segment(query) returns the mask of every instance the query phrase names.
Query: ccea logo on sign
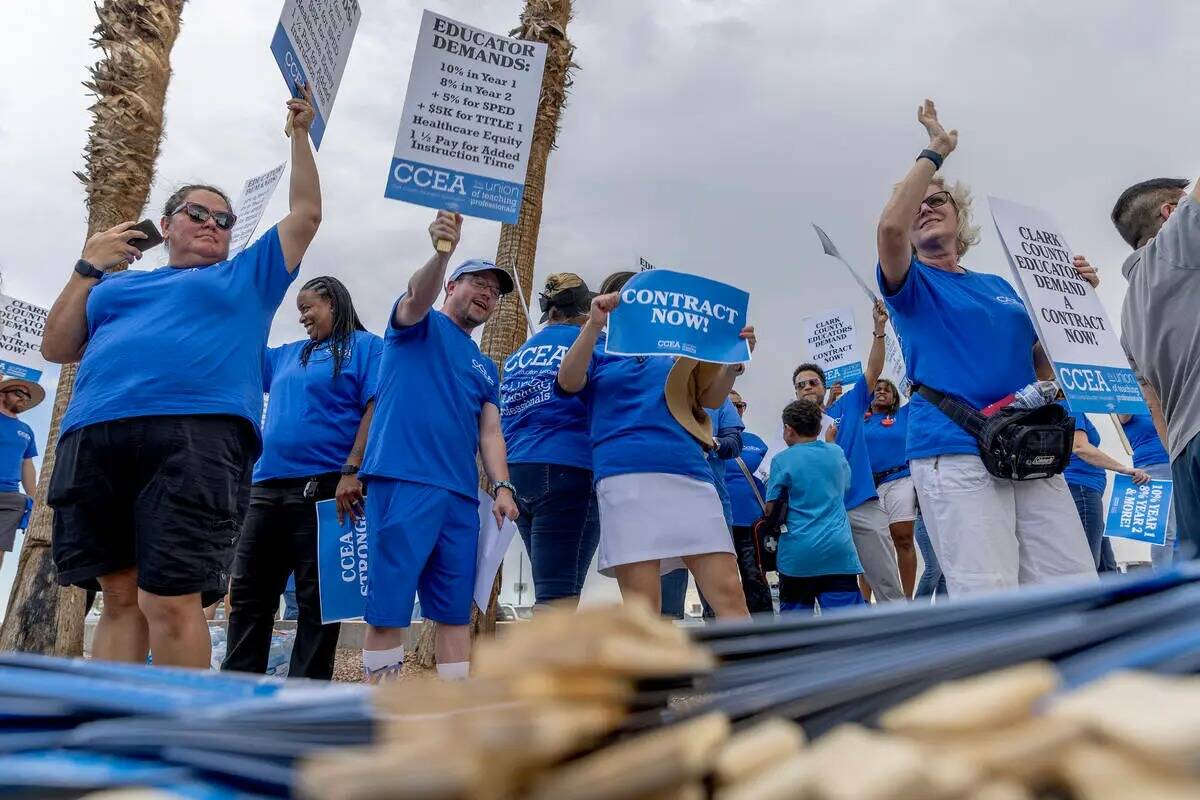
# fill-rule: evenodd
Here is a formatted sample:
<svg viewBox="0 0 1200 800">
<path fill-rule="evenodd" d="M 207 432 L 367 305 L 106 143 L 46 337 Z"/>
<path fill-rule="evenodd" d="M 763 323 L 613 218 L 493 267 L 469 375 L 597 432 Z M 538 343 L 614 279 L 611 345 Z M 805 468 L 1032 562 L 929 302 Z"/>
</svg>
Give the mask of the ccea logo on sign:
<svg viewBox="0 0 1200 800">
<path fill-rule="evenodd" d="M 396 183 L 403 185 L 411 184 L 419 188 L 461 195 L 466 195 L 463 176 L 457 173 L 417 164 L 410 162 L 398 160 L 393 170 L 393 178 Z"/>
<path fill-rule="evenodd" d="M 1099 370 L 1080 367 L 1059 367 L 1059 378 L 1064 390 L 1068 391 L 1082 391 L 1107 392 L 1111 390 L 1104 376 Z"/>
</svg>

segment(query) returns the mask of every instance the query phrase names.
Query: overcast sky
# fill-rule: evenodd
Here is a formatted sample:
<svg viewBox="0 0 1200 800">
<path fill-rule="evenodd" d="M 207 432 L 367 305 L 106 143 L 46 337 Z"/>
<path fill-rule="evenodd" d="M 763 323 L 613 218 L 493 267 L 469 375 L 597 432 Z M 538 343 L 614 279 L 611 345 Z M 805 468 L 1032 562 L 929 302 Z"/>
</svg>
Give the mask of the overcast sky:
<svg viewBox="0 0 1200 800">
<path fill-rule="evenodd" d="M 872 281 L 875 223 L 891 188 L 927 141 L 914 113 L 924 96 L 935 98 L 947 127 L 958 127 L 961 141 L 944 172 L 973 186 L 984 242 L 965 260 L 970 269 L 1008 273 L 985 202 L 991 194 L 1046 209 L 1060 224 L 1073 248 L 1102 269 L 1101 296 L 1116 323 L 1125 286 L 1118 269 L 1127 252 L 1107 216 L 1121 189 L 1148 176 L 1194 176 L 1200 113 L 1189 92 L 1200 4 L 1160 0 L 979 3 L 922 0 L 906 2 L 798 3 L 791 0 L 578 0 L 569 32 L 580 65 L 550 163 L 536 270 L 538 285 L 551 271 L 577 271 L 594 286 L 613 269 L 634 268 L 638 257 L 748 289 L 760 343 L 753 366 L 738 384 L 751 405 L 750 427 L 767 438 L 790 395 L 790 370 L 806 356 L 797 321 L 804 314 L 856 303 L 863 353 L 868 345 L 869 308 L 839 264 L 823 255 L 809 223 L 821 224 L 851 262 Z M 363 17 L 318 159 L 324 195 L 324 223 L 302 267 L 302 278 L 333 273 L 348 284 L 367 327 L 381 330 L 392 301 L 428 254 L 429 210 L 383 198 L 420 12 L 425 7 L 482 28 L 505 33 L 518 23 L 520 0 L 361 0 Z M 43 0 L 0 6 L 8 41 L 0 51 L 0 71 L 8 77 L 0 97 L 0 215 L 9 230 L 0 259 L 5 293 L 49 307 L 79 256 L 86 227 L 82 188 L 72 173 L 82 167 L 90 100 L 80 83 L 99 54 L 88 45 L 96 14 L 85 0 Z M 158 219 L 167 194 L 182 181 L 214 182 L 236 196 L 244 180 L 286 159 L 289 145 L 281 133 L 287 91 L 268 48 L 281 6 L 280 0 L 190 0 L 174 52 L 164 143 L 146 216 Z M 468 218 L 459 255 L 493 257 L 500 224 Z M 292 291 L 275 319 L 272 343 L 300 338 Z M 286 213 L 286 175 L 263 224 Z M 1122 455 L 1108 422 L 1097 418 L 1110 453 Z M 43 435 L 49 403 L 30 419 Z M 0 594 L 8 587 L 15 555 L 0 576 Z"/>
</svg>

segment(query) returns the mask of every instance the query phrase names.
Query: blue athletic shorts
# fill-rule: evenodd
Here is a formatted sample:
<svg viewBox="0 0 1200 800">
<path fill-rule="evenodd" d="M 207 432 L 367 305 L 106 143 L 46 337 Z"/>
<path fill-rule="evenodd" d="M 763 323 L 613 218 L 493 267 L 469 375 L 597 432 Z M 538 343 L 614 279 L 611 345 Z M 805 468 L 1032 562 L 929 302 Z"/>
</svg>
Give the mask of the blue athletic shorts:
<svg viewBox="0 0 1200 800">
<path fill-rule="evenodd" d="M 445 489 L 407 481 L 371 478 L 366 501 L 368 531 L 368 590 L 365 615 L 366 622 L 377 627 L 408 627 L 411 622 L 415 595 L 419 594 L 423 617 L 443 624 L 466 625 L 470 619 L 476 570 L 476 555 L 479 531 L 478 500 Z"/>
</svg>

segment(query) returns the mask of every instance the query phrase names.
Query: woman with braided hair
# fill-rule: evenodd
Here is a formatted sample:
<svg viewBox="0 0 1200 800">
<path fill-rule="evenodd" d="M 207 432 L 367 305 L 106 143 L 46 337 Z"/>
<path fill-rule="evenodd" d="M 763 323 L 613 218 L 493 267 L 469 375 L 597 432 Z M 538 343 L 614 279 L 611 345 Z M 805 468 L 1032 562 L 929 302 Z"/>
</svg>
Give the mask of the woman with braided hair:
<svg viewBox="0 0 1200 800">
<path fill-rule="evenodd" d="M 311 279 L 301 288 L 296 302 L 307 338 L 265 350 L 262 391 L 270 395 L 264 426 L 264 447 L 254 472 L 249 508 L 232 569 L 228 653 L 221 668 L 260 673 L 266 670 L 275 615 L 289 575 L 294 572 L 299 616 L 288 676 L 327 679 L 331 678 L 340 625 L 321 625 L 317 556 L 316 502 L 336 497 L 339 518 L 361 519 L 363 492 L 357 473 L 362 460 L 373 408 L 382 339 L 366 331 L 355 311 L 349 292 L 337 278 L 326 276 Z"/>
</svg>

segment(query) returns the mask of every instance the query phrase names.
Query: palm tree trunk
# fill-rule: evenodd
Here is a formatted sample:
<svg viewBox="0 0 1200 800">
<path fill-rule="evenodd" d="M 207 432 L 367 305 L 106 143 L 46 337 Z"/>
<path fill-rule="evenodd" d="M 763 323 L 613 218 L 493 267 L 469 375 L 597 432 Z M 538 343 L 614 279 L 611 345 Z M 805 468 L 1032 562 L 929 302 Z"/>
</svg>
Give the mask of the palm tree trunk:
<svg viewBox="0 0 1200 800">
<path fill-rule="evenodd" d="M 526 0 L 519 27 L 509 35 L 547 44 L 548 48 L 519 218 L 515 225 L 502 225 L 495 264 L 515 274 L 526 306 L 531 302 L 535 258 L 541 219 L 548 158 L 555 145 L 561 114 L 571 82 L 574 49 L 565 31 L 571 16 L 571 0 Z M 502 373 L 504 361 L 527 339 L 528 331 L 521 303 L 515 292 L 503 297 L 482 333 L 481 348 Z M 472 635 L 494 633 L 497 602 L 501 578 L 498 573 L 487 610 L 475 609 L 472 615 Z M 415 655 L 418 665 L 433 667 L 436 623 L 425 621 Z M 481 486 L 487 482 L 481 470 Z"/>
<path fill-rule="evenodd" d="M 86 187 L 89 218 L 87 236 L 139 217 L 149 194 L 162 135 L 165 95 L 171 72 L 169 56 L 179 31 L 183 0 L 107 0 L 96 9 L 99 18 L 92 44 L 104 54 L 91 69 L 86 86 L 96 97 L 85 155 L 86 172 L 76 174 Z M 20 650 L 71 656 L 83 653 L 84 591 L 58 587 L 50 549 L 53 513 L 46 503 L 46 494 L 55 463 L 55 450 L 62 418 L 72 394 L 77 365 L 65 365 L 61 371 L 31 521 L 20 556 L 16 579 L 0 636 L 0 650 Z"/>
</svg>

